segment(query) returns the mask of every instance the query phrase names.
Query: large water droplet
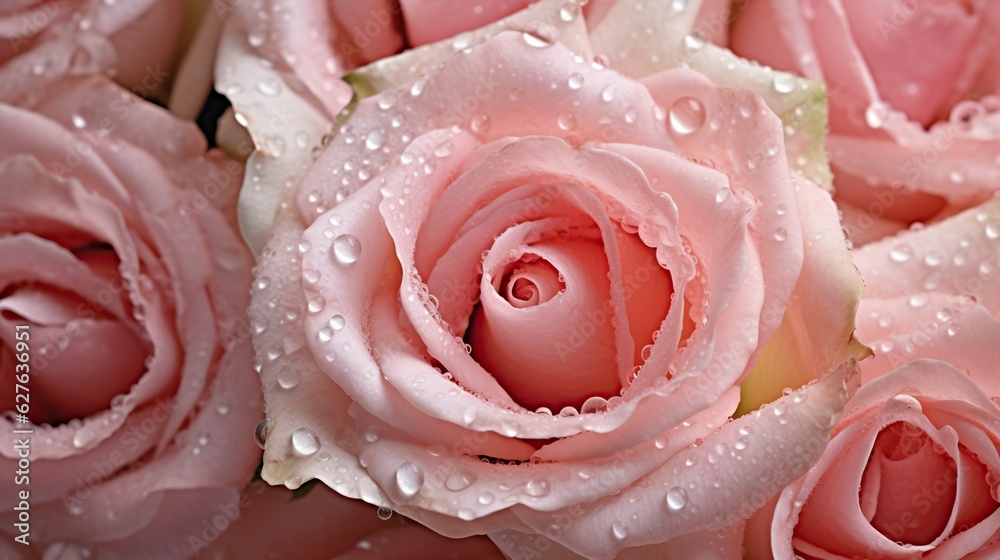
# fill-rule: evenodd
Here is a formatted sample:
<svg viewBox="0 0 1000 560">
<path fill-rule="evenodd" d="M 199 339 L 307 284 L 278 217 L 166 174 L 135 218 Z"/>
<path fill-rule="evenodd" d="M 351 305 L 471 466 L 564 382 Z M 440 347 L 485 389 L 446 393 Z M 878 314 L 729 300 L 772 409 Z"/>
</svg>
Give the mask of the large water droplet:
<svg viewBox="0 0 1000 560">
<path fill-rule="evenodd" d="M 395 479 L 397 487 L 400 493 L 407 498 L 411 498 L 417 494 L 423 486 L 425 479 L 424 474 L 421 468 L 412 462 L 406 462 L 399 466 L 396 472 Z"/>
<path fill-rule="evenodd" d="M 671 128 L 674 132 L 684 135 L 692 133 L 701 128 L 705 121 L 706 117 L 705 108 L 701 101 L 692 97 L 683 97 L 674 102 L 669 113 L 669 120 Z"/>
<path fill-rule="evenodd" d="M 491 125 L 490 117 L 484 114 L 480 114 L 472 117 L 470 124 L 472 131 L 477 133 L 482 134 L 488 131 Z"/>
<path fill-rule="evenodd" d="M 559 115 L 557 122 L 561 130 L 570 130 L 575 128 L 577 122 L 575 117 L 572 114 L 566 113 Z"/>
<path fill-rule="evenodd" d="M 580 89 L 584 85 L 585 79 L 581 74 L 577 73 L 572 73 L 569 77 L 567 82 L 570 89 L 575 90 Z"/>
<path fill-rule="evenodd" d="M 667 491 L 666 498 L 666 504 L 669 510 L 674 511 L 678 511 L 686 506 L 688 497 L 686 490 L 680 487 L 672 487 Z"/>
<path fill-rule="evenodd" d="M 334 258 L 341 264 L 350 264 L 355 262 L 359 259 L 362 249 L 361 242 L 354 236 L 350 234 L 342 234 L 335 238 L 332 245 Z"/>
<path fill-rule="evenodd" d="M 301 428 L 294 431 L 291 436 L 291 441 L 293 449 L 296 453 L 302 456 L 308 456 L 317 452 L 320 446 L 319 438 L 311 431 L 305 428 Z"/>
</svg>

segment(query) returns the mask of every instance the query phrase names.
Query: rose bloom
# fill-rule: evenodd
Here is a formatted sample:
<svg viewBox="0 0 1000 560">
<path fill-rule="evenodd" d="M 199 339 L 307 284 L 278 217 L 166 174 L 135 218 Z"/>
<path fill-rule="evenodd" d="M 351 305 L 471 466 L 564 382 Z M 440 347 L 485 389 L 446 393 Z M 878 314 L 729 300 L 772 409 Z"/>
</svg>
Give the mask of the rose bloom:
<svg viewBox="0 0 1000 560">
<path fill-rule="evenodd" d="M 86 0 L 17 0 L 0 4 L 0 100 L 32 105 L 40 83 L 54 82 L 66 76 L 107 73 L 124 86 L 143 96 L 158 91 L 168 77 L 184 14 L 184 2 L 160 2 L 153 0 L 136 0 L 116 2 L 97 2 Z"/>
<path fill-rule="evenodd" d="M 244 190 L 279 195 L 276 220 L 249 204 L 241 207 L 241 224 L 249 238 L 267 238 L 259 259 L 250 312 L 268 412 L 263 479 L 294 488 L 315 477 L 342 494 L 402 513 L 449 537 L 487 534 L 512 558 L 563 553 L 603 558 L 646 544 L 652 554 L 717 548 L 727 557 L 739 557 L 743 519 L 804 470 L 822 450 L 854 377 L 850 359 L 868 354 L 851 336 L 860 285 L 829 195 L 787 166 L 781 121 L 749 90 L 720 90 L 699 74 L 680 70 L 653 74 L 640 82 L 593 63 L 583 20 L 555 18 L 527 33 L 496 30 L 471 36 L 455 56 L 452 42 L 425 47 L 410 58 L 381 60 L 358 77 L 382 93 L 359 100 L 321 147 L 291 143 L 310 121 L 270 121 L 276 112 L 248 102 L 242 116 L 258 145 Z M 763 389 L 746 389 L 745 412 L 810 380 L 824 378 L 732 422 L 743 381 L 753 371 Z M 232 71 L 230 85 L 247 92 L 272 75 Z M 222 57 L 220 69 L 262 67 L 257 60 Z"/>
<path fill-rule="evenodd" d="M 1000 550 L 1000 386 L 997 379 L 1000 297 L 1000 198 L 928 227 L 864 246 L 853 255 L 867 285 L 858 316 L 858 337 L 871 342 L 877 356 L 862 365 L 863 385 L 850 401 L 820 462 L 751 520 L 747 532 L 748 558 L 867 558 L 871 559 L 948 558 L 995 558 Z"/>
<path fill-rule="evenodd" d="M 793 2 L 739 0 L 732 9 L 739 14 L 729 37 L 731 48 L 740 55 L 768 65 L 827 83 L 830 103 L 830 149 L 837 190 L 837 201 L 844 213 L 844 222 L 854 243 L 864 243 L 894 233 L 914 223 L 936 221 L 983 201 L 995 192 L 1000 181 L 996 164 L 1000 153 L 1000 76 L 997 72 L 997 39 L 1000 34 L 1000 4 L 987 0 L 952 2 L 909 0 L 825 0 Z"/>
<path fill-rule="evenodd" d="M 2 469 L 11 474 L 0 481 L 4 557 L 37 554 L 91 555 L 102 558 L 179 558 L 194 553 L 187 537 L 200 534 L 233 502 L 256 468 L 261 454 L 249 435 L 260 416 L 261 396 L 252 370 L 248 323 L 245 318 L 251 258 L 234 229 L 234 197 L 243 166 L 207 149 L 199 130 L 101 78 L 87 78 L 51 88 L 32 111 L 0 105 L 3 136 L 0 140 L 0 267 L 0 371 L 2 375 Z M 20 481 L 12 474 L 21 467 L 17 441 L 30 438 L 30 464 Z M 29 525 L 31 548 L 14 542 L 21 521 Z M 23 514 L 15 509 L 23 499 L 31 508 Z M 13 433 L 20 428 L 34 431 L 28 436 Z"/>
</svg>

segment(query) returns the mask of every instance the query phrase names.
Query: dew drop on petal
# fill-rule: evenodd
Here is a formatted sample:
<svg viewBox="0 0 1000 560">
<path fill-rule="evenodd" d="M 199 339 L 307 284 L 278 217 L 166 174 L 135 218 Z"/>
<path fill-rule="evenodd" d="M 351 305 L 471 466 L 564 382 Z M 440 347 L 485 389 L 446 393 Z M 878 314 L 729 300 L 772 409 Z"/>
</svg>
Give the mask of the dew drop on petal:
<svg viewBox="0 0 1000 560">
<path fill-rule="evenodd" d="M 688 497 L 686 490 L 680 487 L 672 487 L 667 491 L 666 498 L 666 504 L 669 510 L 674 511 L 678 511 L 686 506 Z"/>
<path fill-rule="evenodd" d="M 470 125 L 473 132 L 479 134 L 483 134 L 489 130 L 491 123 L 490 117 L 484 114 L 479 114 L 472 117 Z"/>
<path fill-rule="evenodd" d="M 793 91 L 796 85 L 796 79 L 792 74 L 785 72 L 778 72 L 774 75 L 772 84 L 774 89 L 777 93 L 787 94 Z"/>
<path fill-rule="evenodd" d="M 377 515 L 379 519 L 385 521 L 391 518 L 393 514 L 393 510 L 386 506 L 382 506 L 377 509 Z"/>
<path fill-rule="evenodd" d="M 451 474 L 446 481 L 445 485 L 448 490 L 455 491 L 459 491 L 464 490 L 473 484 L 477 479 L 477 475 L 474 473 L 460 470 Z"/>
<path fill-rule="evenodd" d="M 627 527 L 624 522 L 619 520 L 612 523 L 612 533 L 615 539 L 621 541 L 625 539 L 629 535 Z"/>
<path fill-rule="evenodd" d="M 295 368 L 286 366 L 278 373 L 277 380 L 279 386 L 285 389 L 291 389 L 297 386 L 301 380 L 301 374 L 299 370 Z"/>
<path fill-rule="evenodd" d="M 612 84 L 605 87 L 601 94 L 601 99 L 606 102 L 609 102 L 615 99 L 616 95 L 616 90 L 614 84 Z"/>
<path fill-rule="evenodd" d="M 577 73 L 572 73 L 568 79 L 568 85 L 570 89 L 575 90 L 580 89 L 584 85 L 585 79 L 581 74 Z"/>
<path fill-rule="evenodd" d="M 552 43 L 532 33 L 528 32 L 522 32 L 522 38 L 527 45 L 536 48 L 543 48 L 551 46 Z"/>
<path fill-rule="evenodd" d="M 350 234 L 342 234 L 334 239 L 332 247 L 334 257 L 340 264 L 351 264 L 355 262 L 359 259 L 362 249 L 360 241 L 354 236 Z"/>
<path fill-rule="evenodd" d="M 543 480 L 531 480 L 526 484 L 525 491 L 526 494 L 533 497 L 543 497 L 549 494 L 550 490 L 550 486 L 548 482 Z"/>
<path fill-rule="evenodd" d="M 424 473 L 420 467 L 411 462 L 405 462 L 398 467 L 395 476 L 395 481 L 398 489 L 401 494 L 408 498 L 415 496 L 423 486 L 425 480 Z"/>
<path fill-rule="evenodd" d="M 329 326 L 336 331 L 342 330 L 346 325 L 346 319 L 341 315 L 337 314 L 337 315 L 332 316 L 329 322 Z"/>
<path fill-rule="evenodd" d="M 386 138 L 386 129 L 379 127 L 369 131 L 365 141 L 366 147 L 370 150 L 376 150 L 380 148 L 384 145 Z"/>
<path fill-rule="evenodd" d="M 993 240 L 1000 238 L 1000 219 L 992 219 L 986 223 L 985 230 L 985 234 L 988 239 Z"/>
<path fill-rule="evenodd" d="M 567 22 L 573 21 L 579 13 L 579 4 L 576 2 L 571 0 L 563 3 L 560 8 L 559 15 L 561 20 Z"/>
<path fill-rule="evenodd" d="M 675 101 L 670 110 L 669 116 L 669 120 L 671 128 L 676 133 L 684 135 L 693 133 L 702 127 L 706 119 L 705 108 L 701 101 L 692 97 L 684 97 Z"/>
<path fill-rule="evenodd" d="M 909 245 L 901 244 L 893 247 L 890 251 L 889 255 L 891 260 L 900 263 L 908 261 L 912 255 L 912 250 Z"/>
<path fill-rule="evenodd" d="M 265 447 L 269 425 L 267 420 L 265 419 L 260 421 L 257 425 L 255 429 L 254 435 L 254 439 L 257 445 L 262 449 L 266 448 Z"/>
<path fill-rule="evenodd" d="M 304 456 L 309 456 L 317 452 L 320 446 L 319 438 L 311 431 L 305 428 L 301 428 L 294 431 L 291 436 L 291 442 L 293 450 L 299 455 Z"/>
</svg>

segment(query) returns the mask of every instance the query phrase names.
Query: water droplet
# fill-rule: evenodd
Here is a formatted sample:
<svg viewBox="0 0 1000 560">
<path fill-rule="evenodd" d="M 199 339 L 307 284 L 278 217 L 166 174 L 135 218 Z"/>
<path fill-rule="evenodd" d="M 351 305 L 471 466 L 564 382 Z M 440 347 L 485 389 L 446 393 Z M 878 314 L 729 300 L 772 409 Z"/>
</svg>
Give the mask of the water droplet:
<svg viewBox="0 0 1000 560">
<path fill-rule="evenodd" d="M 674 102 L 670 110 L 669 117 L 670 125 L 673 131 L 679 134 L 686 135 L 694 132 L 701 128 L 705 121 L 706 117 L 704 105 L 698 99 L 691 97 L 683 97 Z"/>
<path fill-rule="evenodd" d="M 280 386 L 285 389 L 291 389 L 297 386 L 301 380 L 301 373 L 298 369 L 287 366 L 280 370 L 277 377 L 277 381 Z"/>
<path fill-rule="evenodd" d="M 393 510 L 386 506 L 382 506 L 377 509 L 377 515 L 379 519 L 385 521 L 391 518 L 393 514 Z"/>
<path fill-rule="evenodd" d="M 985 234 L 988 239 L 995 240 L 1000 238 L 1000 219 L 994 218 L 986 223 L 985 230 Z"/>
<path fill-rule="evenodd" d="M 624 522 L 620 521 L 614 521 L 612 524 L 612 532 L 615 539 L 621 541 L 628 537 L 628 531 L 627 527 Z"/>
<path fill-rule="evenodd" d="M 614 84 L 610 84 L 603 89 L 601 95 L 601 99 L 606 102 L 612 101 L 616 96 L 616 89 Z"/>
<path fill-rule="evenodd" d="M 274 96 L 280 93 L 281 87 L 279 83 L 275 80 L 263 80 L 257 83 L 257 90 L 261 93 L 268 96 Z"/>
<path fill-rule="evenodd" d="M 400 493 L 407 498 L 411 498 L 417 494 L 423 486 L 425 479 L 424 474 L 421 468 L 412 462 L 405 462 L 397 468 L 395 476 L 396 485 Z"/>
<path fill-rule="evenodd" d="M 543 497 L 549 494 L 550 490 L 550 486 L 548 482 L 543 480 L 532 480 L 527 483 L 525 489 L 526 494 L 533 497 Z"/>
<path fill-rule="evenodd" d="M 72 440 L 73 444 L 76 448 L 84 448 L 94 441 L 95 435 L 90 429 L 84 428 L 76 432 Z"/>
<path fill-rule="evenodd" d="M 254 435 L 254 439 L 258 446 L 262 449 L 264 449 L 269 429 L 269 421 L 265 419 L 260 421 L 257 425 L 255 429 Z"/>
<path fill-rule="evenodd" d="M 889 107 L 885 102 L 877 101 L 868 106 L 865 112 L 865 122 L 872 128 L 878 129 L 882 127 L 885 123 L 886 118 L 889 116 Z"/>
<path fill-rule="evenodd" d="M 87 123 L 86 119 L 82 116 L 74 113 L 71 117 L 71 122 L 75 128 L 82 129 L 86 127 Z"/>
<path fill-rule="evenodd" d="M 558 126 L 563 130 L 570 130 L 576 127 L 576 119 L 573 115 L 568 113 L 565 113 L 558 116 Z"/>
<path fill-rule="evenodd" d="M 386 129 L 379 127 L 368 132 L 365 142 L 366 147 L 370 150 L 375 150 L 380 148 L 384 145 L 386 138 Z"/>
<path fill-rule="evenodd" d="M 464 490 L 473 484 L 477 480 L 477 476 L 475 473 L 463 471 L 456 471 L 449 476 L 445 483 L 446 489 L 453 491 L 460 491 Z"/>
<path fill-rule="evenodd" d="M 367 442 L 372 443 L 376 442 L 380 436 L 380 429 L 376 426 L 370 426 L 365 430 L 364 437 Z"/>
<path fill-rule="evenodd" d="M 329 326 L 336 331 L 342 330 L 346 325 L 346 319 L 341 315 L 337 314 L 332 316 L 329 322 Z"/>
<path fill-rule="evenodd" d="M 341 264 L 351 264 L 357 261 L 361 254 L 362 249 L 361 242 L 354 236 L 350 234 L 342 234 L 335 238 L 332 245 L 334 258 Z"/>
<path fill-rule="evenodd" d="M 570 89 L 575 90 L 580 89 L 584 85 L 585 81 L 584 77 L 578 73 L 571 73 L 568 79 L 568 85 Z"/>
<path fill-rule="evenodd" d="M 775 91 L 779 93 L 786 94 L 792 92 L 796 85 L 796 79 L 794 75 L 786 72 L 778 72 L 774 75 L 772 84 Z"/>
<path fill-rule="evenodd" d="M 677 487 L 672 487 L 667 491 L 666 498 L 666 504 L 669 510 L 674 511 L 678 511 L 686 506 L 688 497 L 686 492 L 683 488 Z"/>
<path fill-rule="evenodd" d="M 334 334 L 333 329 L 327 326 L 323 326 L 317 333 L 317 337 L 320 342 L 329 342 L 333 338 Z"/>
<path fill-rule="evenodd" d="M 775 230 L 774 235 L 775 240 L 779 241 L 783 241 L 787 239 L 787 231 L 783 228 L 779 228 Z"/>
<path fill-rule="evenodd" d="M 309 300 L 307 304 L 307 310 L 311 313 L 318 313 L 324 309 L 326 305 L 326 300 L 321 296 L 317 295 Z"/>
<path fill-rule="evenodd" d="M 412 84 L 410 91 L 411 95 L 415 97 L 421 95 L 428 81 L 426 77 L 421 77 L 416 81 Z"/>
<path fill-rule="evenodd" d="M 482 505 L 487 505 L 491 504 L 495 500 L 495 496 L 490 492 L 485 492 L 479 496 L 478 501 Z"/>
<path fill-rule="evenodd" d="M 259 30 L 254 30 L 248 34 L 248 42 L 251 46 L 256 47 L 260 47 L 265 43 L 266 39 L 266 35 L 263 31 Z"/>
<path fill-rule="evenodd" d="M 451 155 L 453 146 L 451 142 L 445 142 L 435 147 L 433 151 L 435 157 L 443 158 Z"/>
<path fill-rule="evenodd" d="M 309 456 L 317 452 L 320 446 L 319 438 L 311 431 L 305 428 L 301 428 L 294 431 L 291 436 L 291 442 L 293 450 L 298 454 L 302 456 Z"/>
<path fill-rule="evenodd" d="M 654 446 L 658 449 L 662 450 L 666 447 L 668 443 L 668 439 L 665 437 L 659 437 L 654 440 Z"/>
<path fill-rule="evenodd" d="M 567 22 L 573 21 L 579 13 L 579 5 L 574 1 L 567 1 L 560 7 L 559 15 L 561 20 Z"/>
<path fill-rule="evenodd" d="M 689 54 L 693 54 L 703 49 L 707 44 L 706 40 L 696 33 L 692 33 L 685 36 L 684 41 L 684 45 Z"/>
<path fill-rule="evenodd" d="M 527 32 L 523 32 L 522 37 L 525 43 L 529 46 L 535 48 L 542 48 L 549 47 L 552 43 L 532 33 Z"/>
<path fill-rule="evenodd" d="M 676 13 L 679 14 L 685 11 L 687 7 L 687 0 L 672 0 L 670 5 L 672 10 Z"/>
<path fill-rule="evenodd" d="M 889 253 L 890 259 L 896 262 L 906 262 L 912 257 L 912 250 L 909 245 L 901 244 L 902 245 L 897 245 L 892 248 Z"/>
<path fill-rule="evenodd" d="M 484 114 L 480 114 L 472 117 L 470 125 L 473 132 L 478 134 L 482 134 L 488 131 L 491 125 L 490 117 Z"/>
</svg>

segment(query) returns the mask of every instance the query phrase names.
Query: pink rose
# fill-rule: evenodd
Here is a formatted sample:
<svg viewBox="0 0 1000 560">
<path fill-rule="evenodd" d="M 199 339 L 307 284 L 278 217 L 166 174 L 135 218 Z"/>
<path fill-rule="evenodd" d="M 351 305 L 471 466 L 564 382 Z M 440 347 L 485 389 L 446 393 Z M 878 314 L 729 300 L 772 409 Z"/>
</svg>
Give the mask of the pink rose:
<svg viewBox="0 0 1000 560">
<path fill-rule="evenodd" d="M 176 558 L 192 553 L 187 540 L 246 484 L 261 457 L 249 434 L 260 415 L 260 393 L 252 371 L 246 311 L 251 258 L 234 231 L 233 200 L 243 167 L 214 152 L 205 153 L 205 142 L 198 130 L 100 78 L 69 82 L 39 101 L 34 112 L 0 105 L 0 189 L 0 253 L 0 364 L 3 410 L 0 464 L 7 474 L 0 483 L 4 555 L 90 553 L 98 557 Z M 30 491 L 30 549 L 15 543 L 21 490 Z M 30 471 L 21 482 L 13 476 L 22 457 L 16 442 L 29 439 Z M 15 435 L 17 429 L 34 430 L 30 435 Z M 27 416 L 15 421 L 14 410 Z"/>
<path fill-rule="evenodd" d="M 1000 18 L 1000 5 L 990 1 L 947 2 L 886 0 L 830 0 L 800 1 L 758 0 L 750 3 L 733 27 L 729 42 L 736 53 L 768 65 L 828 83 L 830 107 L 830 149 L 837 190 L 837 199 L 852 240 L 861 244 L 888 235 L 917 222 L 933 222 L 980 203 L 998 190 L 997 159 L 1000 155 L 1000 73 L 996 72 Z"/>
<path fill-rule="evenodd" d="M 638 82 L 592 62 L 583 21 L 576 19 L 558 34 L 574 46 L 550 43 L 551 28 L 535 27 L 536 33 L 505 32 L 444 60 L 442 67 L 357 102 L 313 160 L 284 154 L 262 162 L 246 184 L 291 181 L 270 230 L 252 204 L 241 207 L 244 231 L 269 233 L 253 290 L 254 340 L 268 408 L 263 479 L 293 488 L 314 477 L 346 496 L 398 511 L 449 537 L 488 534 L 511 557 L 564 552 L 603 558 L 646 544 L 681 554 L 710 542 L 738 557 L 743 518 L 807 468 L 824 447 L 852 379 L 850 359 L 868 354 L 851 336 L 860 284 L 828 195 L 802 176 L 789 172 L 780 120 L 751 91 L 720 89 L 691 71 L 660 72 Z M 824 378 L 733 422 L 742 380 L 752 371 L 761 379 L 743 400 L 746 411 L 810 380 Z M 372 86 L 398 78 L 383 71 L 406 66 L 390 59 L 357 75 Z M 260 113 L 250 113 L 250 133 L 261 138 Z M 282 130 L 309 124 L 292 120 Z"/>
<path fill-rule="evenodd" d="M 113 76 L 116 81 L 139 95 L 148 96 L 161 88 L 168 78 L 184 12 L 184 2 L 174 1 L 136 0 L 104 2 L 85 0 L 14 0 L 0 5 L 0 101 L 32 104 L 41 84 L 57 81 L 64 77 L 103 73 Z"/>
<path fill-rule="evenodd" d="M 504 558 L 493 544 L 485 537 L 474 537 L 460 540 L 448 539 L 398 515 L 383 520 L 364 502 L 348 499 L 321 485 L 309 489 L 304 497 L 294 497 L 288 489 L 272 487 L 256 479 L 240 495 L 235 503 L 241 514 L 229 527 L 198 552 L 200 558 L 275 558 L 301 560 L 431 560 L 500 560 Z"/>
<path fill-rule="evenodd" d="M 911 558 L 996 558 L 1000 539 L 1000 387 L 995 368 L 1000 358 L 1000 321 L 1000 198 L 995 200 L 923 229 L 866 245 L 853 254 L 867 286 L 858 315 L 858 337 L 871 342 L 877 356 L 862 366 L 863 386 L 849 402 L 820 463 L 747 524 L 748 558 L 856 558 L 880 559 Z"/>
</svg>

